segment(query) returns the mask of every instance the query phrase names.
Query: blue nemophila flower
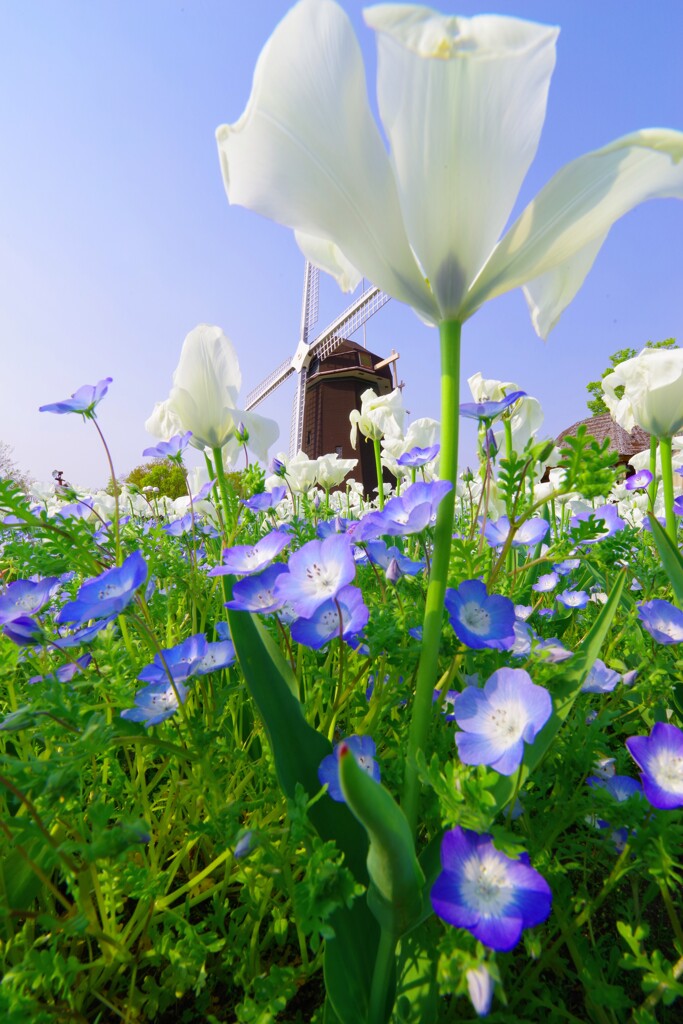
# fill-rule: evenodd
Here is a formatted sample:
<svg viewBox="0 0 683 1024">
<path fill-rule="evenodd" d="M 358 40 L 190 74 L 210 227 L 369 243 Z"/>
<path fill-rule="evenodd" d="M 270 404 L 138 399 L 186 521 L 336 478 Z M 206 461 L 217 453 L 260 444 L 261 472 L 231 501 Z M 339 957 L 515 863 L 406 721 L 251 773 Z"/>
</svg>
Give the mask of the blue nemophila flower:
<svg viewBox="0 0 683 1024">
<path fill-rule="evenodd" d="M 287 573 L 283 573 L 275 582 L 275 596 L 291 604 L 296 614 L 309 619 L 322 604 L 338 595 L 341 589 L 353 580 L 356 570 L 349 534 L 338 534 L 321 541 L 315 540 L 308 542 L 290 556 Z"/>
<path fill-rule="evenodd" d="M 408 575 L 413 576 L 424 570 L 426 564 L 424 560 L 413 561 L 402 553 L 396 546 L 388 547 L 385 542 L 379 540 L 368 543 L 366 549 L 370 561 L 387 571 L 392 560 L 396 560 L 401 575 Z"/>
<path fill-rule="evenodd" d="M 357 520 L 349 519 L 338 515 L 329 519 L 320 521 L 316 528 L 316 534 L 319 540 L 323 540 L 335 534 L 346 533 L 351 526 L 356 526 Z"/>
<path fill-rule="evenodd" d="M 500 650 L 510 649 L 515 641 L 514 625 L 515 619 L 514 605 L 511 600 L 500 595 L 489 595 L 484 583 L 479 580 L 470 580 L 462 582 L 458 588 L 447 588 L 445 598 L 445 604 L 451 625 L 460 641 L 473 649 L 490 648 Z"/>
<path fill-rule="evenodd" d="M 570 558 L 553 564 L 553 570 L 561 576 L 569 574 L 569 573 L 580 566 L 580 558 Z"/>
<path fill-rule="evenodd" d="M 630 491 L 646 489 L 653 480 L 653 475 L 648 469 L 643 469 L 627 478 L 624 484 L 625 489 Z"/>
<path fill-rule="evenodd" d="M 270 566 L 260 573 L 248 576 L 234 584 L 231 601 L 226 603 L 225 607 L 232 610 L 245 611 L 256 613 L 271 613 L 280 609 L 283 604 L 283 600 L 275 596 L 275 582 L 281 574 L 287 572 L 287 567 L 283 564 L 277 563 Z"/>
<path fill-rule="evenodd" d="M 175 689 L 166 677 L 166 681 L 152 682 L 137 692 L 134 699 L 135 707 L 121 711 L 121 717 L 130 721 L 142 723 L 147 728 L 161 723 L 175 714 L 179 706 L 179 699 L 184 705 L 189 690 L 179 681 L 175 681 Z"/>
<path fill-rule="evenodd" d="M 310 618 L 298 618 L 291 624 L 291 636 L 294 641 L 317 650 L 340 635 L 346 640 L 356 636 L 368 624 L 369 612 L 363 600 L 362 593 L 358 587 L 348 585 L 340 590 L 336 597 L 325 602 L 319 606 Z"/>
<path fill-rule="evenodd" d="M 559 582 L 559 576 L 557 572 L 553 571 L 539 576 L 538 580 L 532 585 L 532 590 L 541 593 L 549 592 L 555 589 Z"/>
<path fill-rule="evenodd" d="M 453 926 L 467 929 L 483 944 L 497 951 L 508 952 L 516 946 L 524 929 L 538 925 L 547 919 L 551 911 L 552 897 L 550 888 L 544 878 L 530 866 L 528 855 L 524 854 L 516 861 L 495 849 L 490 834 L 481 835 L 458 826 L 444 834 L 441 847 L 442 870 L 431 890 L 431 902 L 436 915 Z"/>
<path fill-rule="evenodd" d="M 60 633 L 54 641 L 54 645 L 61 649 L 68 649 L 92 642 L 99 633 L 104 631 L 107 627 L 113 623 L 119 613 L 115 612 L 114 613 L 82 629 L 66 634 Z"/>
<path fill-rule="evenodd" d="M 399 466 L 411 468 L 421 468 L 436 458 L 440 450 L 440 444 L 435 444 L 426 448 L 414 447 L 409 451 L 403 454 L 396 459 Z"/>
<path fill-rule="evenodd" d="M 167 441 L 161 441 L 156 446 L 148 447 L 142 453 L 144 457 L 167 458 L 177 462 L 181 460 L 182 453 L 189 444 L 192 436 L 192 431 L 188 431 L 183 434 L 176 434 Z"/>
<path fill-rule="evenodd" d="M 581 609 L 585 608 L 589 601 L 589 596 L 587 592 L 574 590 L 565 590 L 556 596 L 557 601 L 569 609 Z"/>
<path fill-rule="evenodd" d="M 82 585 L 75 600 L 65 604 L 57 618 L 57 622 L 79 625 L 91 619 L 100 619 L 122 612 L 133 599 L 136 591 L 145 581 L 147 574 L 147 567 L 143 557 L 138 550 L 127 557 L 121 566 L 110 569 Z"/>
<path fill-rule="evenodd" d="M 614 774 L 606 778 L 597 776 L 588 777 L 586 781 L 588 785 L 605 790 L 617 803 L 625 802 L 634 796 L 643 797 L 642 785 L 636 780 L 627 776 L 622 776 Z M 601 829 L 611 829 L 611 837 L 616 849 L 620 853 L 628 841 L 629 837 L 629 830 L 625 827 L 613 830 L 609 822 L 600 818 L 592 818 L 589 820 Z"/>
<path fill-rule="evenodd" d="M 462 732 L 456 734 L 455 740 L 460 758 L 465 764 L 490 766 L 503 775 L 512 775 L 521 763 L 524 752 L 524 743 L 532 744 L 552 713 L 552 701 L 546 688 L 533 684 L 527 672 L 521 669 L 501 668 L 489 678 L 483 689 L 468 687 L 462 692 L 455 705 L 455 719 Z"/>
<path fill-rule="evenodd" d="M 112 381 L 111 376 L 101 380 L 95 385 L 86 385 L 81 387 L 68 399 L 39 407 L 39 411 L 45 411 L 62 414 L 75 412 L 89 418 L 94 418 L 94 410 L 101 399 L 105 396 Z"/>
<path fill-rule="evenodd" d="M 511 543 L 512 548 L 535 545 L 543 541 L 549 529 L 550 524 L 546 520 L 539 518 L 532 518 L 525 521 L 516 532 Z M 495 521 L 487 520 L 484 530 L 484 536 L 491 547 L 498 547 L 504 545 L 509 535 L 511 528 L 510 519 L 506 516 L 501 516 Z"/>
<path fill-rule="evenodd" d="M 654 599 L 638 605 L 638 616 L 643 626 L 658 643 L 666 645 L 677 644 L 683 642 L 683 612 L 669 602 L 662 599 Z"/>
<path fill-rule="evenodd" d="M 607 693 L 613 691 L 621 679 L 621 674 L 612 669 L 608 668 L 602 660 L 597 657 L 581 688 L 581 692 L 594 693 Z"/>
<path fill-rule="evenodd" d="M 675 726 L 667 723 L 656 723 L 649 736 L 634 736 L 626 740 L 627 749 L 642 771 L 640 777 L 642 782 L 644 794 L 651 805 L 658 809 L 673 809 L 683 806 L 683 732 Z"/>
<path fill-rule="evenodd" d="M 176 684 L 200 673 L 200 669 L 203 659 L 207 656 L 209 647 L 204 633 L 190 636 L 185 640 L 171 648 L 165 649 L 155 655 L 153 662 L 142 669 L 138 676 L 139 680 L 145 682 L 169 682 L 169 672 Z M 231 641 L 223 641 L 231 645 Z"/>
<path fill-rule="evenodd" d="M 207 573 L 210 577 L 229 574 L 233 574 L 246 576 L 258 573 L 267 567 L 282 550 L 291 543 L 291 538 L 284 532 L 276 529 L 272 531 L 254 545 L 239 545 L 223 550 L 222 554 L 223 564 L 213 568 Z"/>
<path fill-rule="evenodd" d="M 42 626 L 29 616 L 22 615 L 16 617 L 5 623 L 2 627 L 3 633 L 13 642 L 18 646 L 37 646 L 42 644 L 45 639 L 45 635 Z"/>
<path fill-rule="evenodd" d="M 9 584 L 0 595 L 0 624 L 10 622 L 23 616 L 30 616 L 36 614 L 44 608 L 59 586 L 59 579 L 55 577 L 48 577 L 41 580 L 17 580 Z"/>
<path fill-rule="evenodd" d="M 335 745 L 333 752 L 322 760 L 318 769 L 318 777 L 321 785 L 328 784 L 328 795 L 337 802 L 345 802 L 339 779 L 339 757 L 341 748 L 345 746 L 350 750 L 358 765 L 372 777 L 376 782 L 380 782 L 380 768 L 374 759 L 376 751 L 376 745 L 370 736 L 364 736 L 352 735 Z"/>
<path fill-rule="evenodd" d="M 241 504 L 245 507 L 254 512 L 267 511 L 275 507 L 285 497 L 286 491 L 286 486 L 275 486 L 271 491 L 267 491 L 256 494 L 249 498 L 241 500 Z"/>
<path fill-rule="evenodd" d="M 562 662 L 572 657 L 573 652 L 564 647 L 555 636 L 550 638 L 541 639 L 533 646 L 533 653 L 547 663 L 553 664 Z"/>
<path fill-rule="evenodd" d="M 519 399 L 526 396 L 526 392 L 519 390 L 512 392 L 499 401 L 487 401 L 475 403 L 464 403 L 460 404 L 460 415 L 464 417 L 480 420 L 492 420 L 498 417 L 514 404 Z"/>
<path fill-rule="evenodd" d="M 583 544 L 592 544 L 612 536 L 626 527 L 626 522 L 618 516 L 616 505 L 607 504 L 596 509 L 584 512 L 580 512 L 570 518 L 569 524 L 570 528 L 577 528 L 580 523 L 594 520 L 596 525 L 602 529 L 600 536 L 582 541 Z"/>
<path fill-rule="evenodd" d="M 55 671 L 44 676 L 38 675 L 29 678 L 28 682 L 31 684 L 54 681 L 61 683 L 71 682 L 75 675 L 86 669 L 92 660 L 91 654 L 85 654 L 73 662 L 68 662 L 58 667 Z"/>
</svg>

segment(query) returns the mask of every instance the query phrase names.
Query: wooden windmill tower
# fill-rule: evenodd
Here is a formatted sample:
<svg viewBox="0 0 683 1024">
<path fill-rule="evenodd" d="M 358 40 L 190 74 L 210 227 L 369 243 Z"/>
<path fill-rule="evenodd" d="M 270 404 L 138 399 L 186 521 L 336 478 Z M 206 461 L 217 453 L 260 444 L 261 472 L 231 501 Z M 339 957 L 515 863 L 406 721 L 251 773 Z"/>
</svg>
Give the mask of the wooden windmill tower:
<svg viewBox="0 0 683 1024">
<path fill-rule="evenodd" d="M 359 458 L 359 468 L 355 475 L 369 494 L 377 485 L 374 455 L 369 446 L 361 443 L 357 452 L 351 449 L 349 415 L 352 409 L 360 408 L 360 395 L 370 387 L 380 394 L 386 394 L 396 386 L 395 367 L 398 354 L 393 352 L 389 359 L 382 359 L 348 339 L 389 300 L 389 296 L 371 285 L 342 313 L 311 341 L 312 330 L 318 319 L 319 270 L 307 261 L 305 270 L 300 335 L 296 351 L 247 395 L 246 410 L 251 410 L 296 372 L 298 378 L 291 425 L 289 451 L 290 457 L 302 450 L 311 458 L 335 452 L 342 458 Z"/>
</svg>

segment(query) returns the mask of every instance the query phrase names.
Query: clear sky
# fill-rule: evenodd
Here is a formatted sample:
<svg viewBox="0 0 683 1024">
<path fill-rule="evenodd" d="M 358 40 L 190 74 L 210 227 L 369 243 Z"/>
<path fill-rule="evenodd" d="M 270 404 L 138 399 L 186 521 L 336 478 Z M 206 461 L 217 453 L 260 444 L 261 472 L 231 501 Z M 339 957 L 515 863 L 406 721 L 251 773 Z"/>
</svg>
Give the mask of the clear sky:
<svg viewBox="0 0 683 1024">
<path fill-rule="evenodd" d="M 15 461 L 37 480 L 59 467 L 73 484 L 104 485 L 107 473 L 94 430 L 78 417 L 40 414 L 37 406 L 67 397 L 80 385 L 113 376 L 115 380 L 99 412 L 120 475 L 142 461 L 141 450 L 152 442 L 143 427 L 155 401 L 166 398 L 184 335 L 199 322 L 218 323 L 233 340 L 243 369 L 243 395 L 294 350 L 297 341 L 304 263 L 289 231 L 226 202 L 213 131 L 243 113 L 260 48 L 290 3 L 277 0 L 0 0 L 0 438 L 13 447 Z M 585 383 L 601 374 L 613 350 L 673 336 L 683 345 L 683 203 L 669 200 L 645 204 L 616 224 L 583 288 L 545 344 L 536 337 L 519 290 L 487 304 L 464 328 L 463 381 L 474 372 L 515 382 L 542 401 L 546 433 L 551 436 L 586 414 Z M 557 60 L 539 152 L 520 194 L 518 209 L 567 161 L 634 129 L 661 126 L 683 129 L 682 0 L 500 0 L 486 8 L 471 0 L 444 0 L 441 8 L 457 14 L 502 13 L 561 25 Z M 438 415 L 438 338 L 406 308 L 392 301 L 367 324 L 367 346 L 383 356 L 396 347 L 410 416 Z M 259 408 L 281 424 L 280 448 L 287 449 L 293 388 L 290 383 Z M 374 103 L 374 34 L 363 25 L 361 2 L 344 0 L 365 52 L 369 91 Z M 328 278 L 321 289 L 321 328 L 350 301 Z M 472 458 L 472 434 L 468 427 L 462 445 L 462 463 Z"/>
</svg>

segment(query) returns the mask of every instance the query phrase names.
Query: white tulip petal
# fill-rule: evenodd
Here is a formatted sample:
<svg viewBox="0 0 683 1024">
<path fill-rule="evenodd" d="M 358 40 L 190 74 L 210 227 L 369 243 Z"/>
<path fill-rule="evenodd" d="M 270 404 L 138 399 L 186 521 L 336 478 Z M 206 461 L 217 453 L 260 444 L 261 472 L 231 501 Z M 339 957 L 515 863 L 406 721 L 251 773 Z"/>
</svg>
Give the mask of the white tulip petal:
<svg viewBox="0 0 683 1024">
<path fill-rule="evenodd" d="M 343 292 L 353 292 L 360 283 L 363 276 L 346 258 L 337 245 L 330 241 L 295 230 L 295 239 L 298 246 L 304 255 L 313 265 L 332 276 Z"/>
<path fill-rule="evenodd" d="M 505 17 L 481 16 L 470 19 L 436 14 L 426 8 L 388 4 L 366 9 L 365 21 L 378 32 L 378 103 L 389 141 L 404 223 L 414 252 L 434 292 L 442 317 L 456 317 L 469 287 L 490 254 L 508 220 L 523 179 L 536 152 L 546 110 L 548 88 L 555 61 L 556 28 Z"/>
<path fill-rule="evenodd" d="M 269 448 L 277 441 L 280 432 L 278 424 L 273 420 L 256 413 L 244 411 L 236 411 L 235 415 L 238 422 L 243 424 L 246 428 L 249 436 L 246 445 L 251 452 L 264 462 L 267 461 Z"/>
<path fill-rule="evenodd" d="M 549 329 L 578 289 L 595 258 L 596 250 L 614 222 L 637 205 L 649 199 L 670 197 L 683 198 L 683 133 L 666 129 L 646 129 L 617 139 L 609 145 L 577 159 L 560 170 L 529 205 L 499 243 L 472 288 L 463 309 L 463 318 L 469 317 L 488 299 L 531 281 L 530 294 L 535 305 L 534 318 L 539 327 Z M 538 289 L 532 282 L 548 274 Z"/>
<path fill-rule="evenodd" d="M 558 320 L 564 310 L 576 295 L 592 266 L 609 232 L 605 232 L 582 249 L 571 258 L 554 269 L 527 283 L 523 289 L 535 331 L 540 337 L 545 339 Z"/>
<path fill-rule="evenodd" d="M 433 320 L 438 320 L 438 310 L 411 251 L 402 222 L 398 198 L 389 160 L 368 104 L 362 56 L 347 15 L 331 0 L 302 0 L 283 19 L 264 48 L 257 63 L 251 97 L 243 115 L 233 126 L 221 125 L 216 134 L 225 185 L 229 199 L 308 235 L 331 240 L 361 274 L 391 295 L 416 307 Z"/>
</svg>

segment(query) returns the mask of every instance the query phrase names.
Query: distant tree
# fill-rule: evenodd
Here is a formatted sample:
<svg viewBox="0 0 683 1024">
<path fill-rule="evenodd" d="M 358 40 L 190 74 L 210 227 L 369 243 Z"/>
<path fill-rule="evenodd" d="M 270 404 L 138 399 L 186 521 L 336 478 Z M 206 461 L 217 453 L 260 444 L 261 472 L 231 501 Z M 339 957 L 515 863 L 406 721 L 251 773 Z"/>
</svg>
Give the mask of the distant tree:
<svg viewBox="0 0 683 1024">
<path fill-rule="evenodd" d="M 31 483 L 30 478 L 19 469 L 12 458 L 13 449 L 6 443 L 0 440 L 0 480 L 10 479 L 20 487 L 23 491 L 28 491 Z"/>
<path fill-rule="evenodd" d="M 173 499 L 187 495 L 187 491 L 184 473 L 181 467 L 166 459 L 156 460 L 135 467 L 127 476 L 124 482 L 129 485 L 133 485 L 141 490 L 148 486 L 158 488 L 158 494 Z"/>
<path fill-rule="evenodd" d="M 587 402 L 587 406 L 592 416 L 607 414 L 609 410 L 604 402 L 602 380 L 613 371 L 616 366 L 625 361 L 636 356 L 639 352 L 634 348 L 626 348 L 617 351 L 610 356 L 609 364 L 602 374 L 600 379 L 587 384 L 587 390 L 592 397 Z M 645 348 L 659 349 L 663 348 L 668 349 L 677 347 L 675 339 L 671 338 L 656 342 L 648 341 Z"/>
</svg>

